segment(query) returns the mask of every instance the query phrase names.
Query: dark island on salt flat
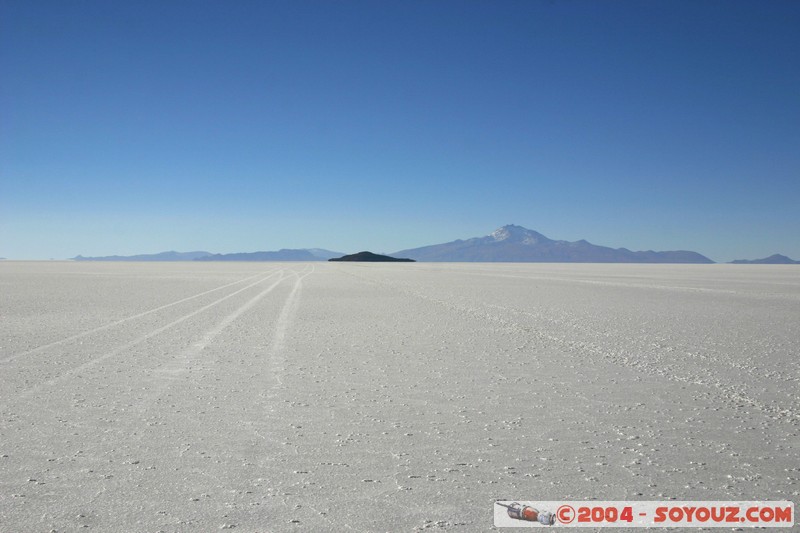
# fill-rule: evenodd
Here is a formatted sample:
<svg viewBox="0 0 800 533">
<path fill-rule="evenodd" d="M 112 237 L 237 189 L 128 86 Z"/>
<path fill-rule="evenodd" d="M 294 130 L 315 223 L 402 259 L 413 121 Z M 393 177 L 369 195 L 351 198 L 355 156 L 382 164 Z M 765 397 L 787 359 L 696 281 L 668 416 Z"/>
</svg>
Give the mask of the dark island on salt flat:
<svg viewBox="0 0 800 533">
<path fill-rule="evenodd" d="M 377 254 L 367 251 L 363 251 L 359 253 L 347 255 L 337 258 L 330 258 L 329 261 L 342 261 L 365 262 L 415 262 L 415 260 L 406 258 L 397 258 L 389 256 Z"/>
</svg>

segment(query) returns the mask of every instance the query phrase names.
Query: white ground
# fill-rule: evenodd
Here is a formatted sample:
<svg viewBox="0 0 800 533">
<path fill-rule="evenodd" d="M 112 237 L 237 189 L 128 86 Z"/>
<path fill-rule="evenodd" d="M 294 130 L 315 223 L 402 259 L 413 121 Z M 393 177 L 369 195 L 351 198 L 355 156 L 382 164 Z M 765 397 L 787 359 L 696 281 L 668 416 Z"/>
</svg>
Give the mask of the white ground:
<svg viewBox="0 0 800 533">
<path fill-rule="evenodd" d="M 800 492 L 800 268 L 791 266 L 687 266 L 480 264 L 116 263 L 0 262 L 0 531 L 206 531 L 235 527 L 236 531 L 403 531 L 441 528 L 474 531 L 491 529 L 494 500 L 664 500 L 795 500 Z"/>
</svg>

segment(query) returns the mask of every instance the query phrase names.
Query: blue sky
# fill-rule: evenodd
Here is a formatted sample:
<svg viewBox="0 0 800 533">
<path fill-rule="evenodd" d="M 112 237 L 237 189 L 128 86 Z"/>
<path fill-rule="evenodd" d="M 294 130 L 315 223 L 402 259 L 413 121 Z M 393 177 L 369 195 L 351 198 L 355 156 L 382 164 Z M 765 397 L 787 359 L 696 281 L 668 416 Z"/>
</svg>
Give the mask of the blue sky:
<svg viewBox="0 0 800 533">
<path fill-rule="evenodd" d="M 800 3 L 795 1 L 413 1 L 147 1 L 125 2 L 2 0 L 0 14 L 0 256 L 22 260 L 198 249 L 225 252 L 321 247 L 347 252 L 368 249 L 385 252 L 487 234 L 499 226 L 513 222 L 556 238 L 638 249 L 692 249 L 719 261 L 783 253 L 800 260 Z"/>
</svg>

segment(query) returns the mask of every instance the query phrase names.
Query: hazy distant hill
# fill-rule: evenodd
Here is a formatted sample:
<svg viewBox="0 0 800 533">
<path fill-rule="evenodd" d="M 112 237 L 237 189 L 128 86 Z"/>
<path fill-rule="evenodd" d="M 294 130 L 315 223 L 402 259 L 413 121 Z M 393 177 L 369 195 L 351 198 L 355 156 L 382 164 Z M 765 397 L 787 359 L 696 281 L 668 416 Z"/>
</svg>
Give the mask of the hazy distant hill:
<svg viewBox="0 0 800 533">
<path fill-rule="evenodd" d="M 342 253 L 325 249 L 317 248 L 311 248 L 309 249 L 305 249 L 317 257 L 325 260 L 343 255 Z"/>
<path fill-rule="evenodd" d="M 358 262 L 414 262 L 414 259 L 400 258 L 377 254 L 367 251 L 363 251 L 358 253 L 357 253 L 335 258 L 331 258 L 327 261 Z"/>
<path fill-rule="evenodd" d="M 187 252 L 178 252 L 172 251 L 153 254 L 145 254 L 124 256 L 85 257 L 81 255 L 71 258 L 76 261 L 325 261 L 331 258 L 343 255 L 342 253 L 318 248 L 311 249 L 282 249 L 278 251 L 264 251 L 248 253 L 214 254 L 205 251 Z"/>
<path fill-rule="evenodd" d="M 263 251 L 247 253 L 212 254 L 195 259 L 201 261 L 325 261 L 331 258 L 341 256 L 341 253 L 317 248 L 312 249 L 282 249 L 278 251 Z"/>
<path fill-rule="evenodd" d="M 145 254 L 126 256 L 83 257 L 79 255 L 71 259 L 77 261 L 190 261 L 207 256 L 212 255 L 208 252 L 203 251 L 185 252 L 168 251 L 154 254 Z"/>
<path fill-rule="evenodd" d="M 736 260 L 730 262 L 733 264 L 800 264 L 800 261 L 793 260 L 786 256 L 779 254 L 775 254 L 766 258 L 751 260 Z"/>
<path fill-rule="evenodd" d="M 616 249 L 595 245 L 583 240 L 573 242 L 550 239 L 535 231 L 514 225 L 507 225 L 484 237 L 479 237 L 395 252 L 393 255 L 408 257 L 421 261 L 464 262 L 585 262 L 612 263 L 714 263 L 710 259 L 698 253 L 690 251 L 633 251 L 623 248 Z"/>
</svg>

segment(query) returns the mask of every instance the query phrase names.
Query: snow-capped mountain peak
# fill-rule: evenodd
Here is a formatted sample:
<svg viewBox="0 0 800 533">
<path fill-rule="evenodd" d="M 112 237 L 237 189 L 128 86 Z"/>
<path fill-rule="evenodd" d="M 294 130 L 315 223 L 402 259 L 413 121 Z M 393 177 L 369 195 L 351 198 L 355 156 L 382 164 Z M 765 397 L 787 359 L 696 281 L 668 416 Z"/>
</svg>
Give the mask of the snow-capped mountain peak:
<svg viewBox="0 0 800 533">
<path fill-rule="evenodd" d="M 503 241 L 534 245 L 543 242 L 551 240 L 535 231 L 527 229 L 523 227 L 511 224 L 497 229 L 489 235 L 494 241 L 499 242 Z"/>
</svg>

